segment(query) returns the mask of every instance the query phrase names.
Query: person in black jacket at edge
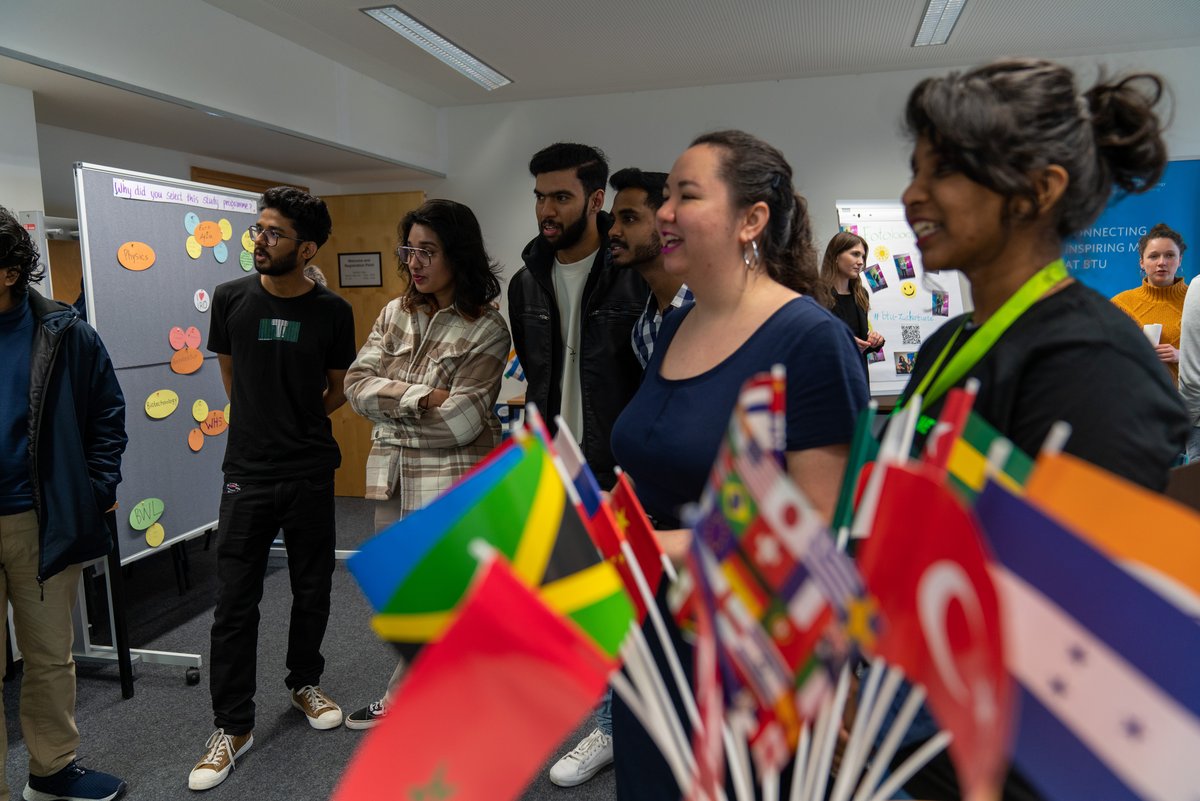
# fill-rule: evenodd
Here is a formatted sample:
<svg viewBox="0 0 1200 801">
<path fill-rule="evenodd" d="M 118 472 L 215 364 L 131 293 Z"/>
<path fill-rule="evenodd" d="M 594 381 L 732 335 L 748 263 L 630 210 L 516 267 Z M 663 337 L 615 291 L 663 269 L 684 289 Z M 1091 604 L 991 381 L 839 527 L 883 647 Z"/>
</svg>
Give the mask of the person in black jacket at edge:
<svg viewBox="0 0 1200 801">
<path fill-rule="evenodd" d="M 514 346 L 527 378 L 526 401 L 535 404 L 553 432 L 555 414 L 564 417 L 603 489 L 610 489 L 615 480 L 610 443 L 612 425 L 639 385 L 643 371 L 629 343 L 633 327 L 646 304 L 649 287 L 636 271 L 611 265 L 607 235 L 612 219 L 602 211 L 609 168 L 603 152 L 592 146 L 558 142 L 536 153 L 528 165 L 535 182 L 535 211 L 540 233 L 522 251 L 524 266 L 512 277 L 508 289 L 509 317 Z"/>
<path fill-rule="evenodd" d="M 106 555 L 112 548 L 112 535 L 104 515 L 115 503 L 122 454 L 126 447 L 125 402 L 107 351 L 96 333 L 70 306 L 42 296 L 28 284 L 41 278 L 39 254 L 24 226 L 8 211 L 0 207 L 0 609 L 11 602 L 16 642 L 24 661 L 20 700 L 21 728 L 29 755 L 29 778 L 21 796 L 28 801 L 71 799 L 110 801 L 125 792 L 126 783 L 113 775 L 82 767 L 75 761 L 80 738 L 75 721 L 76 692 L 72 618 L 83 563 Z M 4 768 L 8 742 L 0 730 L 0 800 L 7 801 L 9 794 Z"/>
</svg>

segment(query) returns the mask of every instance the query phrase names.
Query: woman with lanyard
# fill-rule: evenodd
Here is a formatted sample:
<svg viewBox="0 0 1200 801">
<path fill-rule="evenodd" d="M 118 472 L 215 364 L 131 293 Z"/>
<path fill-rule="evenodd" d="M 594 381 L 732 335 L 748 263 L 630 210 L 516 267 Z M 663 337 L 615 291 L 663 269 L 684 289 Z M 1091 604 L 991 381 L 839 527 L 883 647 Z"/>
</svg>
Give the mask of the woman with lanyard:
<svg viewBox="0 0 1200 801">
<path fill-rule="evenodd" d="M 982 382 L 973 408 L 1025 453 L 1036 454 L 1054 421 L 1064 420 L 1073 428 L 1064 450 L 1148 488 L 1161 490 L 1189 429 L 1181 401 L 1143 333 L 1104 297 L 1070 278 L 1061 256 L 1063 240 L 1095 221 L 1115 185 L 1131 193 L 1153 188 L 1166 163 L 1166 148 L 1154 108 L 1164 88 L 1154 75 L 1136 75 L 1097 84 L 1080 96 L 1071 70 L 1045 60 L 1004 60 L 965 72 L 924 80 L 910 93 L 904 123 L 914 142 L 911 182 L 902 198 L 927 271 L 959 269 L 970 279 L 974 311 L 949 321 L 922 346 L 900 407 L 921 396 L 920 440 L 938 416 L 947 391 L 973 377 Z M 941 799 L 960 798 L 952 766 L 944 751 L 904 787 L 914 798 Z M 892 765 L 898 765 L 936 730 L 929 719 L 917 719 Z M 1012 771 L 1003 787 L 1003 799 L 1038 798 L 1037 792 Z"/>
</svg>

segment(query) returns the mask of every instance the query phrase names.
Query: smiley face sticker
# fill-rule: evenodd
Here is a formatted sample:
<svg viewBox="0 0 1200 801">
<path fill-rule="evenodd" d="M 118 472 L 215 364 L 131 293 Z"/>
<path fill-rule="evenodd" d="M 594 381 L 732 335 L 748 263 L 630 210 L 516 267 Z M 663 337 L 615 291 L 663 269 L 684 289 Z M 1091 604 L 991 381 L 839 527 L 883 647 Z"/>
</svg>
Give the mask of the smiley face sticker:
<svg viewBox="0 0 1200 801">
<path fill-rule="evenodd" d="M 913 298 L 916 294 L 916 284 L 912 281 L 903 281 L 900 286 L 900 289 L 903 296 L 907 298 Z"/>
</svg>

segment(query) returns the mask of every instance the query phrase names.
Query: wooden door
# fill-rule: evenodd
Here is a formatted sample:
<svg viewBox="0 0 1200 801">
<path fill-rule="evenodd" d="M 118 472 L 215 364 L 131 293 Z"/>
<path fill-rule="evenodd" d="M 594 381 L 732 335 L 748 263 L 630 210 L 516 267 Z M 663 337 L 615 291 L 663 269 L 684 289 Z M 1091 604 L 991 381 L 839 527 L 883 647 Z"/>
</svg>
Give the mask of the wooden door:
<svg viewBox="0 0 1200 801">
<path fill-rule="evenodd" d="M 424 203 L 424 192 L 407 192 L 337 196 L 322 196 L 328 207 L 333 223 L 333 233 L 312 262 L 321 268 L 327 279 L 329 288 L 350 302 L 354 312 L 356 345 L 362 347 L 382 307 L 405 290 L 406 286 L 397 273 L 394 251 L 397 241 L 397 226 L 404 215 Z M 335 493 L 342 496 L 363 497 L 365 490 L 365 466 L 370 447 L 371 424 L 344 405 L 332 415 L 333 432 L 341 450 L 342 464 L 335 476 Z M 342 287 L 339 280 L 338 255 L 356 253 L 380 253 L 382 287 Z"/>
</svg>

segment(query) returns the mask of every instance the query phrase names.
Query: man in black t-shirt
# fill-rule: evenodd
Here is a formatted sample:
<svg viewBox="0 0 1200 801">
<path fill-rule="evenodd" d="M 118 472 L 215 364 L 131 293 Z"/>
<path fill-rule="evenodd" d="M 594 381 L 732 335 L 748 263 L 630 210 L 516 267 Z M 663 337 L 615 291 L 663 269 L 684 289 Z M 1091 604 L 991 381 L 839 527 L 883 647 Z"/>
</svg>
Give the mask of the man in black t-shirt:
<svg viewBox="0 0 1200 801">
<path fill-rule="evenodd" d="M 318 687 L 325 662 L 319 651 L 328 620 L 334 555 L 334 476 L 341 454 L 332 434 L 329 414 L 344 403 L 343 379 L 356 354 L 351 305 L 304 275 L 304 268 L 328 238 L 332 224 L 324 202 L 299 190 L 279 186 L 262 195 L 258 223 L 251 227 L 256 274 L 217 286 L 213 299 L 209 349 L 216 353 L 231 406 L 218 529 L 218 599 L 212 626 L 210 684 L 216 730 L 208 739 L 205 755 L 189 774 L 189 788 L 201 791 L 224 781 L 237 758 L 252 746 L 255 706 L 258 609 L 270 547 L 280 528 L 284 533 L 293 596 L 286 661 L 292 705 L 303 712 L 313 729 L 331 729 L 342 723 L 341 709 Z"/>
</svg>

